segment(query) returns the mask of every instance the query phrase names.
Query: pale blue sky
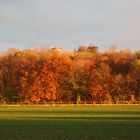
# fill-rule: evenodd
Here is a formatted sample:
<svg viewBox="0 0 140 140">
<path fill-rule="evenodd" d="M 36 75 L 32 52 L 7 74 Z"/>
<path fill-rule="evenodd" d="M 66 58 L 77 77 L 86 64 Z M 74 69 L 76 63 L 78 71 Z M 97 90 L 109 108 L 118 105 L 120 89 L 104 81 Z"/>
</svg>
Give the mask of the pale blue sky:
<svg viewBox="0 0 140 140">
<path fill-rule="evenodd" d="M 72 50 L 77 47 L 81 45 L 96 44 L 99 48 L 99 50 L 103 51 L 110 47 L 112 44 L 116 44 L 120 50 L 121 49 L 130 48 L 135 51 L 140 49 L 140 0 L 0 0 L 0 53 L 10 48 L 28 49 L 30 48 L 50 46 L 60 47 L 66 50 Z"/>
</svg>

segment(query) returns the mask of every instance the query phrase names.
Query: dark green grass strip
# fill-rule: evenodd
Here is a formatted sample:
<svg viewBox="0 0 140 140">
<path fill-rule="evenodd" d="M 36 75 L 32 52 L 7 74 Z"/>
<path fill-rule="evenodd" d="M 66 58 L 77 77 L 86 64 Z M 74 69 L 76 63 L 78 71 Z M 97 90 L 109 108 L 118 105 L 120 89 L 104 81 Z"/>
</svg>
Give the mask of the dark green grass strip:
<svg viewBox="0 0 140 140">
<path fill-rule="evenodd" d="M 114 106 L 112 107 L 39 107 L 34 107 L 4 108 L 0 108 L 0 140 L 140 140 L 140 106 L 127 106 L 129 107 L 123 106 Z"/>
</svg>

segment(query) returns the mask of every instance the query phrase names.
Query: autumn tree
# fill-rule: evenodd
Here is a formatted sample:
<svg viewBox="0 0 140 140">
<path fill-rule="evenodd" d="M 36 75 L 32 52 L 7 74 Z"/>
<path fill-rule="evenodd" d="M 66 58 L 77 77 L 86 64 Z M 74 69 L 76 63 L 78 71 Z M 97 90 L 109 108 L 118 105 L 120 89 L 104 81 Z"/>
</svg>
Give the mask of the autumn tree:
<svg viewBox="0 0 140 140">
<path fill-rule="evenodd" d="M 10 49 L 6 52 L 0 55 L 0 102 L 21 102 L 28 103 L 51 102 L 55 101 L 60 102 L 64 102 L 77 101 L 77 104 L 81 100 L 91 100 L 94 102 L 100 103 L 104 101 L 110 102 L 139 100 L 140 98 L 140 61 L 140 55 L 139 51 L 133 53 L 127 50 L 102 52 L 99 52 L 97 47 L 93 45 L 87 46 L 80 46 L 77 51 L 73 52 L 64 52 L 60 49 L 62 53 L 58 53 L 58 48 L 43 48 L 39 49 L 25 50 L 21 51 L 16 49 Z"/>
</svg>

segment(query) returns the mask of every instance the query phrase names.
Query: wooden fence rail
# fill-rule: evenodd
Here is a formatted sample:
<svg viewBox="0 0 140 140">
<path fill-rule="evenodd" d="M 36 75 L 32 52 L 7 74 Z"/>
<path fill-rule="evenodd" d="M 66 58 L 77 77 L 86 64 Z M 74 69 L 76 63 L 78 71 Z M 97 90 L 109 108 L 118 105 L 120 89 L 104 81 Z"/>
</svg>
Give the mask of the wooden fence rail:
<svg viewBox="0 0 140 140">
<path fill-rule="evenodd" d="M 20 103 L 16 102 L 10 102 L 0 103 L 0 106 L 45 106 L 60 105 L 60 106 L 67 105 L 72 105 L 70 106 L 75 105 L 139 105 L 140 103 L 140 101 L 117 101 L 116 103 L 104 101 L 102 101 L 99 103 L 98 103 L 91 101 L 78 101 L 80 102 L 76 101 L 67 101 L 63 102 L 57 101 L 58 102 L 52 101 L 48 102 L 33 102 L 35 103 L 31 102 L 18 102 Z"/>
</svg>

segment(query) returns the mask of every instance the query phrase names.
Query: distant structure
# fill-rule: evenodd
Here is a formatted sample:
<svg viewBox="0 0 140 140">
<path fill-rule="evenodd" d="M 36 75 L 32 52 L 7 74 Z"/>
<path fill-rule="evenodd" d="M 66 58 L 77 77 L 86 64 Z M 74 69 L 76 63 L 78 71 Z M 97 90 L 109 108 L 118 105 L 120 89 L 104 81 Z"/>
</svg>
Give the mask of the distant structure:
<svg viewBox="0 0 140 140">
<path fill-rule="evenodd" d="M 62 54 L 62 48 L 56 48 L 55 47 L 51 48 L 52 51 L 58 53 L 58 54 Z"/>
</svg>

